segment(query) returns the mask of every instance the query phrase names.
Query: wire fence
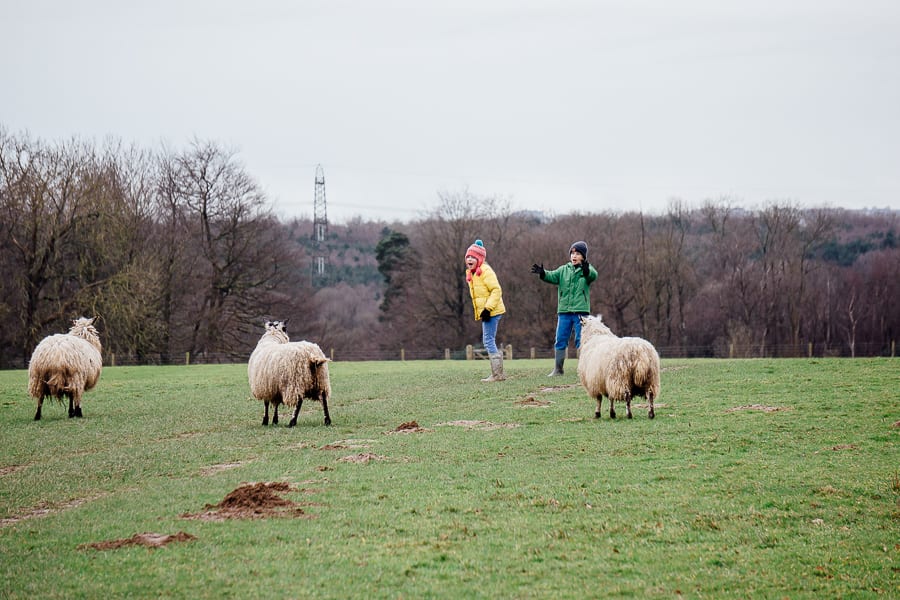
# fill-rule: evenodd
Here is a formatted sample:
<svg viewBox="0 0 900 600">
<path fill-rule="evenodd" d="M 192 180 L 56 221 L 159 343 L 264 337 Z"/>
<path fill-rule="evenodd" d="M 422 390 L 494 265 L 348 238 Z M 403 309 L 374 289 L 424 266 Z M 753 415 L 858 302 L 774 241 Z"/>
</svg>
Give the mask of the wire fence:
<svg viewBox="0 0 900 600">
<path fill-rule="evenodd" d="M 852 349 L 848 346 L 828 346 L 809 343 L 797 347 L 793 345 L 753 346 L 730 345 L 726 347 L 700 346 L 658 346 L 657 350 L 662 358 L 770 358 L 873 357 L 896 357 L 896 342 L 888 344 L 868 343 L 858 344 Z M 487 354 L 482 347 L 468 346 L 460 349 L 408 349 L 404 348 L 380 349 L 322 348 L 332 361 L 472 360 L 487 359 Z M 107 366 L 197 364 L 230 364 L 247 362 L 249 357 L 228 353 L 183 354 L 165 358 L 161 355 L 136 356 L 110 353 L 103 358 Z M 506 360 L 519 360 L 546 359 L 555 357 L 553 348 L 514 348 L 510 345 L 501 345 Z M 567 351 L 568 357 L 577 357 L 577 350 L 571 347 Z"/>
<path fill-rule="evenodd" d="M 685 358 L 755 358 L 896 357 L 896 341 L 887 344 L 875 343 L 859 343 L 852 349 L 847 345 L 827 346 L 823 344 L 806 343 L 798 347 L 794 345 L 751 346 L 743 345 L 711 346 L 656 346 L 662 359 Z M 381 349 L 322 348 L 330 360 L 351 362 L 368 361 L 470 360 L 487 359 L 487 353 L 481 346 L 469 346 L 464 348 L 426 349 L 389 348 Z M 193 365 L 228 364 L 247 363 L 250 354 L 226 353 L 137 354 L 105 352 L 103 358 L 105 366 Z M 506 360 L 528 360 L 554 358 L 554 348 L 514 348 L 510 345 L 501 345 Z M 19 360 L 3 366 L 7 369 L 27 369 L 27 362 Z M 577 350 L 571 347 L 567 349 L 567 357 L 577 357 Z"/>
</svg>

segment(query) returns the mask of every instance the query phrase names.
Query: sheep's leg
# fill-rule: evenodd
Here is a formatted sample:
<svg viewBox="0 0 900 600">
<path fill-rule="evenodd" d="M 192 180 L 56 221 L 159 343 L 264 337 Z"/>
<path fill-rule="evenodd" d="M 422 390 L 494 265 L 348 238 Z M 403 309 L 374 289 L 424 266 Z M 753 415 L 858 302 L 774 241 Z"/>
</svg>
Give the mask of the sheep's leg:
<svg viewBox="0 0 900 600">
<path fill-rule="evenodd" d="M 629 392 L 629 394 L 627 394 L 625 400 L 626 404 L 627 416 L 628 420 L 633 418 L 631 408 L 631 404 L 632 396 Z"/>
<path fill-rule="evenodd" d="M 614 401 L 610 396 L 609 403 L 610 401 L 610 406 L 609 415 L 611 419 L 615 419 L 616 417 L 616 413 L 614 407 Z"/>
<path fill-rule="evenodd" d="M 303 396 L 299 396 L 296 407 L 292 418 L 289 423 L 288 427 L 295 427 L 297 420 L 302 404 Z"/>
<path fill-rule="evenodd" d="M 648 418 L 652 419 L 655 417 L 654 406 L 654 399 L 652 394 L 651 394 L 647 396 L 649 406 Z"/>
<path fill-rule="evenodd" d="M 280 403 L 281 402 L 273 402 L 274 409 L 272 421 L 272 425 L 277 425 L 278 423 L 278 411 Z"/>
<path fill-rule="evenodd" d="M 323 407 L 324 415 L 324 423 L 327 427 L 331 425 L 331 421 L 328 409 L 327 400 L 327 393 L 322 392 L 321 397 L 321 402 Z"/>
<path fill-rule="evenodd" d="M 76 415 L 74 407 L 74 398 L 72 393 L 68 393 L 69 401 L 68 413 L 68 417 L 71 418 L 75 417 Z"/>
<path fill-rule="evenodd" d="M 34 418 L 35 421 L 39 421 L 41 419 L 43 396 L 41 396 L 37 401 L 37 409 Z"/>
<path fill-rule="evenodd" d="M 264 417 L 262 421 L 262 426 L 267 426 L 269 422 L 269 401 L 264 401 L 265 411 Z"/>
<path fill-rule="evenodd" d="M 596 396 L 597 406 L 594 417 L 599 420 L 601 417 L 602 400 L 603 398 L 602 394 L 599 394 Z"/>
<path fill-rule="evenodd" d="M 74 416 L 77 418 L 82 418 L 83 416 L 82 410 L 80 405 L 81 401 L 81 396 L 80 392 L 76 392 L 73 399 L 75 407 L 74 412 Z"/>
</svg>

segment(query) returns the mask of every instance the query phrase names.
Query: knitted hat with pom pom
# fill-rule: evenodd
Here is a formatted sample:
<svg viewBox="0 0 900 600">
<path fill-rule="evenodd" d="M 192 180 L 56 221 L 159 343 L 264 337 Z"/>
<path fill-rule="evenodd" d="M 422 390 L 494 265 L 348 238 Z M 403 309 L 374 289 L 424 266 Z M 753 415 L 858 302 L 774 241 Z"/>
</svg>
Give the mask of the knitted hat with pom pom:
<svg viewBox="0 0 900 600">
<path fill-rule="evenodd" d="M 587 244 L 583 241 L 575 241 L 571 246 L 569 252 L 571 253 L 572 249 L 580 253 L 584 259 L 587 259 L 588 252 L 588 248 Z"/>
<path fill-rule="evenodd" d="M 484 262 L 486 258 L 486 250 L 481 239 L 477 239 L 473 244 L 469 246 L 466 252 L 466 257 L 470 256 L 476 259 L 476 265 L 474 271 L 475 274 L 480 276 L 482 272 L 481 270 L 481 266 Z M 471 271 L 467 270 L 466 277 L 467 281 L 471 281 L 472 275 Z"/>
</svg>

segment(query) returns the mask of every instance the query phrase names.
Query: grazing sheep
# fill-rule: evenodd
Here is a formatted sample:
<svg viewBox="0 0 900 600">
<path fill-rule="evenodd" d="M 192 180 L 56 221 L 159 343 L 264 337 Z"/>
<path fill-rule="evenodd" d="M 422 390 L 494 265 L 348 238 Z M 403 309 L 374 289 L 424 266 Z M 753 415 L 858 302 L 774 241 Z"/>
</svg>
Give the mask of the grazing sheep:
<svg viewBox="0 0 900 600">
<path fill-rule="evenodd" d="M 64 395 L 69 397 L 69 418 L 82 417 L 81 400 L 84 392 L 93 388 L 100 377 L 102 365 L 101 346 L 97 331 L 93 326 L 94 319 L 82 318 L 73 321 L 73 325 L 67 334 L 54 334 L 43 339 L 34 350 L 29 365 L 29 394 L 37 400 L 37 410 L 33 420 L 41 420 L 42 405 L 44 397 L 56 397 L 62 404 Z"/>
<path fill-rule="evenodd" d="M 286 329 L 286 322 L 270 321 L 265 324 L 266 330 L 249 359 L 248 374 L 251 392 L 255 398 L 264 402 L 265 412 L 262 425 L 269 425 L 269 403 L 274 405 L 273 425 L 278 424 L 278 408 L 281 403 L 296 407 L 288 427 L 295 427 L 303 399 L 308 398 L 321 401 L 324 413 L 324 422 L 326 426 L 331 424 L 327 402 L 331 390 L 327 359 L 318 345 L 307 341 L 290 342 Z"/>
<path fill-rule="evenodd" d="M 614 402 L 625 400 L 628 418 L 632 419 L 631 400 L 635 395 L 645 397 L 649 403 L 649 418 L 654 419 L 654 399 L 658 396 L 660 388 L 660 360 L 657 352 L 651 343 L 641 338 L 633 337 L 620 338 L 612 333 L 599 316 L 582 316 L 582 340 L 577 370 L 582 384 L 590 396 L 597 399 L 595 418 L 600 418 L 603 395 L 610 399 L 609 418 L 615 418 Z"/>
</svg>

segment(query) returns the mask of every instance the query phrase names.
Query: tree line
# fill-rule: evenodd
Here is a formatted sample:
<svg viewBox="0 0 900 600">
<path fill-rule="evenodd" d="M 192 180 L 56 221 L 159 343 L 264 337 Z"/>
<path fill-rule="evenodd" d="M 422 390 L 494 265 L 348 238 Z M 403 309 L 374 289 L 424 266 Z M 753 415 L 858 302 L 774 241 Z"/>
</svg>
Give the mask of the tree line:
<svg viewBox="0 0 900 600">
<path fill-rule="evenodd" d="M 897 213 L 803 208 L 777 200 L 751 211 L 721 197 L 693 209 L 673 200 L 663 215 L 611 212 L 554 216 L 514 211 L 504 199 L 479 197 L 466 190 L 438 194 L 432 208 L 411 222 L 353 221 L 330 226 L 325 242 L 316 242 L 309 219 L 278 219 L 266 195 L 235 152 L 210 141 L 194 140 L 181 149 L 148 150 L 110 139 L 97 143 L 77 139 L 49 142 L 0 129 L 0 367 L 24 367 L 35 344 L 48 334 L 64 331 L 76 315 L 97 316 L 105 354 L 140 363 L 156 363 L 246 360 L 268 318 L 288 319 L 292 338 L 315 341 L 338 359 L 396 358 L 401 347 L 408 357 L 439 357 L 481 343 L 464 278 L 463 252 L 477 237 L 485 241 L 488 261 L 499 275 L 508 311 L 497 338 L 520 352 L 532 347 L 549 356 L 555 324 L 556 291 L 528 271 L 534 261 L 553 268 L 564 262 L 571 242 L 584 239 L 600 276 L 592 288 L 593 307 L 618 335 L 641 335 L 656 344 L 663 356 L 804 356 L 812 344 L 815 355 L 889 355 L 900 328 L 900 251 L 897 247 Z M 324 277 L 311 268 L 313 256 L 328 257 Z"/>
</svg>

